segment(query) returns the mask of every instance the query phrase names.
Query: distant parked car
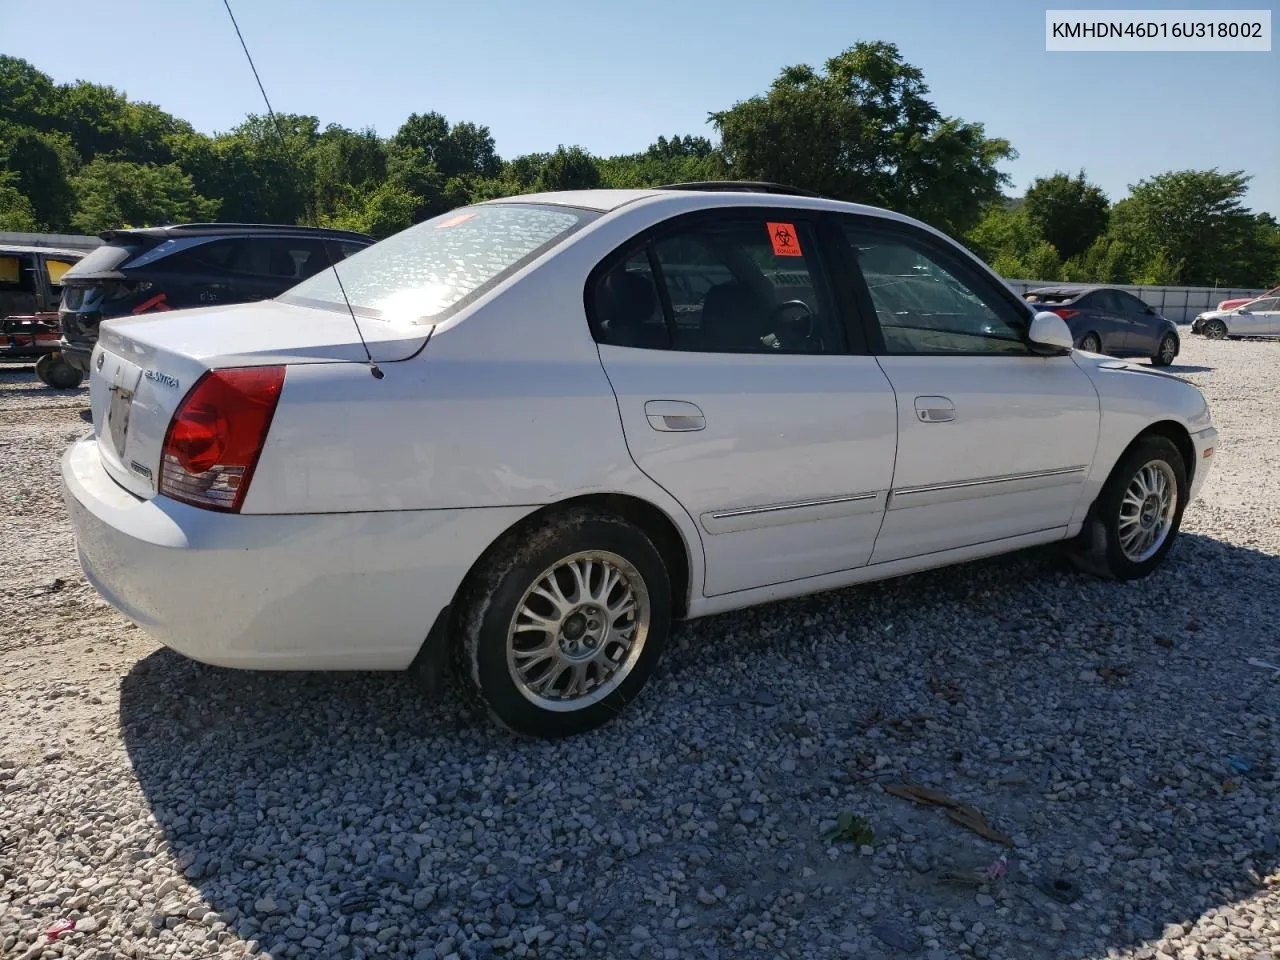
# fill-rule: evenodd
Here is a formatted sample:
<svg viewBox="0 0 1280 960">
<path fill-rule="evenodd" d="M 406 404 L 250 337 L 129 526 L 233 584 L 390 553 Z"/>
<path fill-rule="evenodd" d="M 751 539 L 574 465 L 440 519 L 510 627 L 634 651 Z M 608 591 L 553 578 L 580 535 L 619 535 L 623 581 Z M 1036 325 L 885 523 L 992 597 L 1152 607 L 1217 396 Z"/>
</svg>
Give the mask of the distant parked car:
<svg viewBox="0 0 1280 960">
<path fill-rule="evenodd" d="M 1262 297 L 1275 297 L 1280 296 L 1280 285 L 1256 297 L 1246 297 L 1230 299 L 1222 301 L 1217 305 L 1216 310 L 1209 312 L 1226 311 L 1233 310 Z"/>
<path fill-rule="evenodd" d="M 1026 293 L 1024 299 L 1039 309 L 1055 313 L 1067 322 L 1078 348 L 1086 352 L 1122 357 L 1146 356 L 1157 366 L 1168 366 L 1180 352 L 1180 340 L 1176 325 L 1138 298 L 1120 289 L 1100 286 L 1061 285 L 1041 287 Z"/>
<path fill-rule="evenodd" d="M 217 223 L 114 230 L 100 234 L 104 242 L 64 275 L 60 316 L 62 354 L 73 366 L 87 373 L 100 322 L 114 317 L 193 307 L 240 303 L 272 298 L 321 270 L 374 243 L 374 238 L 359 233 L 310 227 Z"/>
<path fill-rule="evenodd" d="M 1261 337 L 1280 336 L 1280 296 L 1273 293 L 1253 300 L 1231 309 L 1211 311 L 1198 315 L 1193 322 L 1191 331 L 1211 339 L 1233 338 L 1242 336 Z"/>
<path fill-rule="evenodd" d="M 44 383 L 61 388 L 76 387 L 83 380 L 83 374 L 59 357 L 58 305 L 62 292 L 62 278 L 85 254 L 85 250 L 65 248 L 18 245 L 1 245 L 0 250 L 0 361 L 35 362 L 37 375 Z"/>
</svg>

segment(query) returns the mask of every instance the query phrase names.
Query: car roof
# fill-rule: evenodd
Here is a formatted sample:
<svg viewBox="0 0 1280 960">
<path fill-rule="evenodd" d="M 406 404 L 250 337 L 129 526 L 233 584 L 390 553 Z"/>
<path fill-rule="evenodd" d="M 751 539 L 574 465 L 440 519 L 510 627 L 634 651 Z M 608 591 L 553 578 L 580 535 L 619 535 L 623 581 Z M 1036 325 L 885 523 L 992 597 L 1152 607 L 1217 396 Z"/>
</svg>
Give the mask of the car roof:
<svg viewBox="0 0 1280 960">
<path fill-rule="evenodd" d="M 607 214 L 628 206 L 651 202 L 661 202 L 676 208 L 685 207 L 691 210 L 720 206 L 784 206 L 799 209 L 825 210 L 861 214 L 912 222 L 912 218 L 884 208 L 838 200 L 771 184 L 761 184 L 770 189 L 756 189 L 740 182 L 731 181 L 724 184 L 681 184 L 639 189 L 590 189 L 522 194 L 484 201 L 480 205 L 513 204 L 546 204 L 573 207 Z"/>
<path fill-rule="evenodd" d="M 104 231 L 98 235 L 106 242 L 134 237 L 162 240 L 182 237 L 213 236 L 227 234 L 243 235 L 256 233 L 280 236 L 315 237 L 353 240 L 370 243 L 376 242 L 373 237 L 358 232 L 309 226 L 242 223 L 187 223 L 141 228 L 126 228 Z"/>
<path fill-rule="evenodd" d="M 0 244 L 0 255 L 13 254 L 44 254 L 56 257 L 67 257 L 82 258 L 90 251 L 86 249 L 78 249 L 42 246 Z"/>
<path fill-rule="evenodd" d="M 1062 295 L 1069 294 L 1078 296 L 1101 290 L 1115 290 L 1116 288 L 1103 285 L 1075 284 L 1058 284 L 1060 285 L 1043 286 L 1028 290 L 1026 294 L 1039 294 Z"/>
</svg>

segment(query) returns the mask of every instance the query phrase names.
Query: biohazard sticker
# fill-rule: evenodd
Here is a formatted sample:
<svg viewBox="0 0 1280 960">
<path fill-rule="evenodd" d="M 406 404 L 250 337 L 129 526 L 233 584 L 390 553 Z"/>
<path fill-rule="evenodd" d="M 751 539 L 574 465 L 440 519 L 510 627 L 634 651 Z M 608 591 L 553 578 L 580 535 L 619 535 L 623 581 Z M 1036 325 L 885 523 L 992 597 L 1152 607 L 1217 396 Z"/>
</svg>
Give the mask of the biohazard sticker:
<svg viewBox="0 0 1280 960">
<path fill-rule="evenodd" d="M 773 251 L 776 256 L 801 256 L 802 254 L 797 232 L 794 226 L 788 223 L 768 222 L 767 226 Z"/>
<path fill-rule="evenodd" d="M 460 214 L 443 221 L 436 225 L 436 229 L 442 229 L 456 226 L 470 219 L 475 216 L 475 211 Z"/>
</svg>

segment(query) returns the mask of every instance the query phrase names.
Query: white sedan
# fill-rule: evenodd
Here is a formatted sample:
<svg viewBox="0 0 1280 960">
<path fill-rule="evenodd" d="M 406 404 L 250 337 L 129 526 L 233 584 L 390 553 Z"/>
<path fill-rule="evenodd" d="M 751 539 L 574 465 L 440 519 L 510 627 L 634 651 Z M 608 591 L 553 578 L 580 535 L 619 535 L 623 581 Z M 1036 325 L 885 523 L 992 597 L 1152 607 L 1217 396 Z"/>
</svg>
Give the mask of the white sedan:
<svg viewBox="0 0 1280 960">
<path fill-rule="evenodd" d="M 672 622 L 1060 541 L 1090 570 L 1125 580 L 1147 575 L 1167 557 L 1186 507 L 1208 475 L 1216 434 L 1202 393 L 1181 378 L 1076 350 L 1061 318 L 1033 310 L 979 260 L 935 230 L 892 212 L 747 185 L 542 194 L 482 203 L 410 227 L 271 301 L 107 321 L 91 361 L 93 433 L 71 446 L 62 462 L 65 492 L 86 576 L 109 601 L 171 648 L 208 664 L 260 669 L 411 669 L 432 681 L 450 666 L 500 723 L 529 735 L 562 736 L 601 725 L 637 696 L 666 648 Z"/>
<path fill-rule="evenodd" d="M 1211 339 L 1221 339 L 1229 337 L 1280 337 L 1280 296 L 1268 295 L 1227 310 L 1208 311 L 1197 316 L 1192 325 L 1192 332 L 1200 334 Z"/>
</svg>

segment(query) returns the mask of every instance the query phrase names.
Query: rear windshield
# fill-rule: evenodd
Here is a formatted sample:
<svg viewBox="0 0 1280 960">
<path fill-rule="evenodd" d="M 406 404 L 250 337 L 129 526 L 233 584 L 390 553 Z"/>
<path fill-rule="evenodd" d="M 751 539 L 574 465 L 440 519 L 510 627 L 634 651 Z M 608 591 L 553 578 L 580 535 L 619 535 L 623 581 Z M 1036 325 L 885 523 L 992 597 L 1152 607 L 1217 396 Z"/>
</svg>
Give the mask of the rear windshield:
<svg viewBox="0 0 1280 960">
<path fill-rule="evenodd" d="M 1030 303 L 1045 303 L 1058 304 L 1070 302 L 1080 297 L 1080 291 L 1069 291 L 1067 292 L 1049 292 L 1029 293 L 1025 295 L 1025 300 Z"/>
<path fill-rule="evenodd" d="M 512 203 L 465 207 L 420 223 L 348 257 L 336 267 L 352 307 L 359 315 L 401 323 L 432 324 L 477 297 L 599 215 L 587 211 L 547 205 Z M 345 311 L 347 307 L 333 270 L 324 270 L 285 292 L 282 301 Z"/>
<path fill-rule="evenodd" d="M 139 243 L 129 243 L 115 242 L 96 247 L 91 251 L 64 275 L 64 280 L 74 280 L 83 276 L 89 276 L 117 270 L 120 266 L 133 257 L 143 246 Z"/>
</svg>

